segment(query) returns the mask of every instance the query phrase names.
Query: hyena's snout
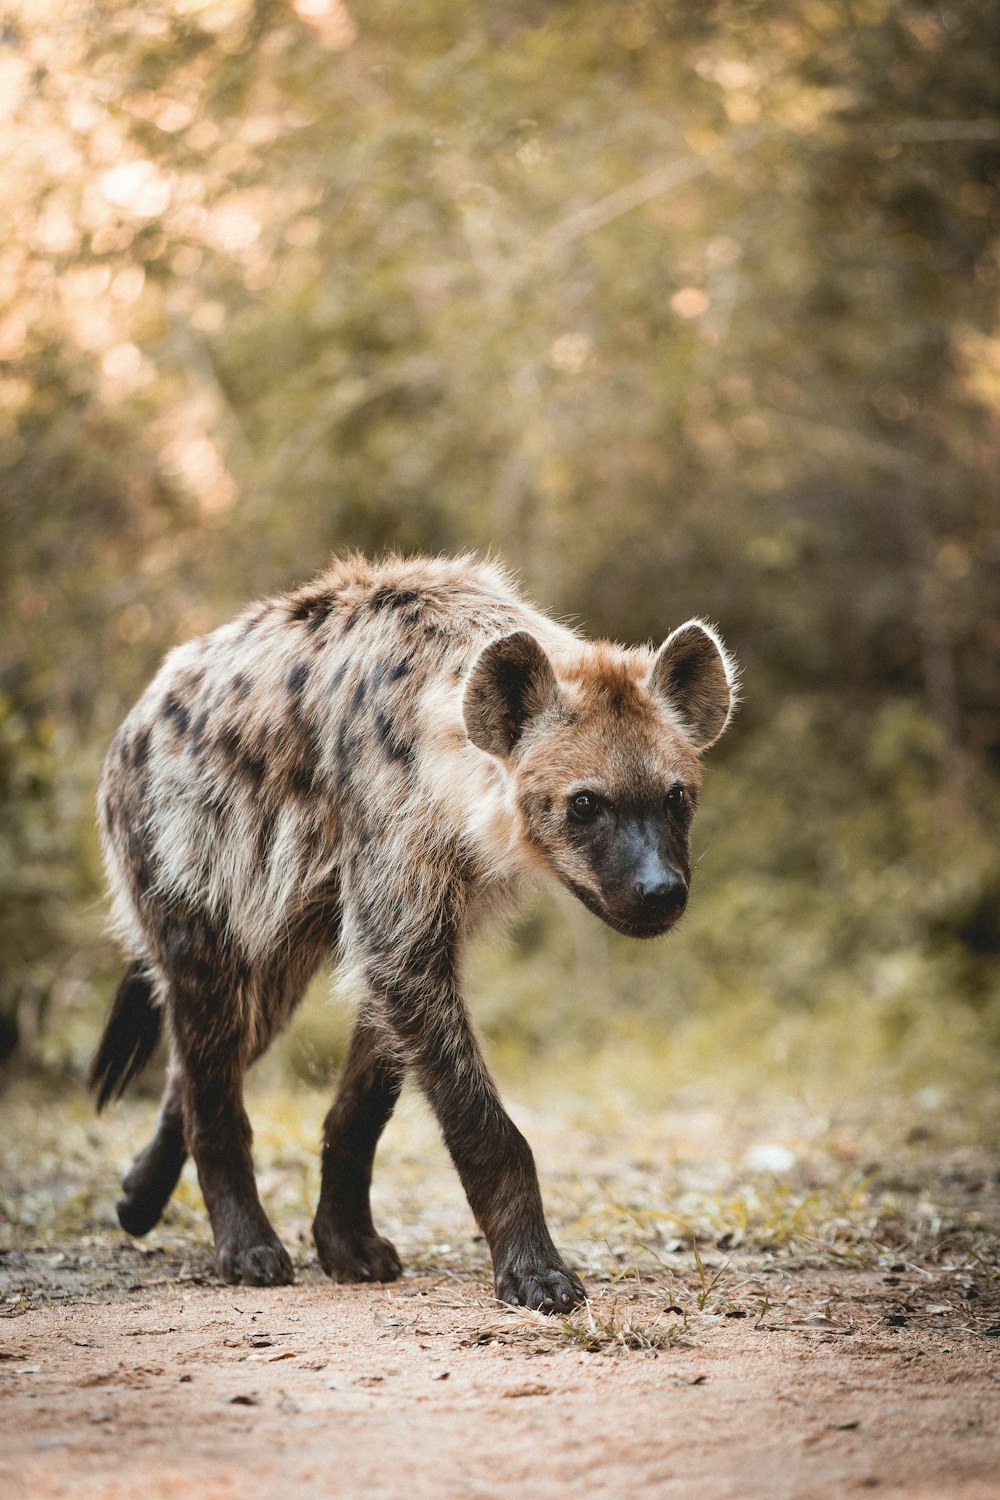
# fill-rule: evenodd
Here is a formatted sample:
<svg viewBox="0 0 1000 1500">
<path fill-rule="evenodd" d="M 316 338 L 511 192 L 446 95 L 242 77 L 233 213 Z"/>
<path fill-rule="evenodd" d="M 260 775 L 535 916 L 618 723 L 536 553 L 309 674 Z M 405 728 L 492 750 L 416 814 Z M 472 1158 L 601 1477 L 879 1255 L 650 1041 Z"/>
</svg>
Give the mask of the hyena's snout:
<svg viewBox="0 0 1000 1500">
<path fill-rule="evenodd" d="M 609 861 L 604 872 L 603 897 L 613 921 L 635 936 L 655 936 L 666 932 L 683 913 L 688 899 L 688 882 L 686 869 L 660 847 L 659 839 L 641 828 L 621 830 L 616 851 L 618 857 Z"/>
<path fill-rule="evenodd" d="M 618 894 L 613 906 L 614 913 L 620 923 L 638 936 L 658 936 L 669 930 L 684 912 L 688 896 L 687 883 L 678 872 L 665 868 L 636 876 L 626 890 Z"/>
<path fill-rule="evenodd" d="M 686 905 L 688 894 L 688 884 L 680 873 L 663 865 L 657 861 L 643 868 L 637 875 L 633 884 L 633 897 L 636 919 L 643 924 L 652 926 L 672 923 L 680 916 Z"/>
</svg>

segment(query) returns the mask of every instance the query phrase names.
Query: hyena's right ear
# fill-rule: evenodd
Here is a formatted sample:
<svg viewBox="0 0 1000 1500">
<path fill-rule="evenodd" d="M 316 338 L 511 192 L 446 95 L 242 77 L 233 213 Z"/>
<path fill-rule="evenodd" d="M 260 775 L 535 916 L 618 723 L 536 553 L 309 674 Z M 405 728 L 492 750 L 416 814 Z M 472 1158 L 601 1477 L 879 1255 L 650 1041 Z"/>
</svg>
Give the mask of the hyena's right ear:
<svg viewBox="0 0 1000 1500">
<path fill-rule="evenodd" d="M 536 638 L 526 631 L 518 631 L 492 642 L 481 652 L 467 679 L 463 703 L 463 712 L 469 739 L 479 748 L 502 758 L 512 753 L 530 722 L 558 701 L 558 687 L 549 659 Z"/>
</svg>

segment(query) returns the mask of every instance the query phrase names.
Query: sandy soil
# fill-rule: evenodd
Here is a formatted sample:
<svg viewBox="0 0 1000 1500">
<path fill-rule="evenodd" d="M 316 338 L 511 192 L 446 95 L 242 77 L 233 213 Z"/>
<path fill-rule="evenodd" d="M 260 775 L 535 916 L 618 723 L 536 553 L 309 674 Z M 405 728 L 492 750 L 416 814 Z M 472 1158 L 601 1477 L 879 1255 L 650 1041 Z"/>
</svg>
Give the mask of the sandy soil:
<svg viewBox="0 0 1000 1500">
<path fill-rule="evenodd" d="M 571 1322 L 497 1308 L 473 1278 L 410 1276 L 390 1287 L 333 1287 L 308 1268 L 294 1288 L 263 1290 L 215 1285 L 209 1263 L 148 1254 L 108 1236 L 106 1243 L 9 1252 L 0 1262 L 5 1319 L 0 1325 L 0 1493 L 8 1497 L 217 1497 L 356 1496 L 388 1497 L 653 1495 L 708 1500 L 752 1496 L 801 1500 L 870 1491 L 917 1500 L 991 1500 L 1000 1494 L 1000 1316 L 993 1296 L 968 1298 L 968 1280 L 915 1268 L 797 1273 L 725 1262 L 726 1293 L 713 1312 L 699 1310 L 690 1272 L 594 1288 L 590 1309 Z M 691 1293 L 690 1313 L 674 1310 L 679 1287 Z"/>
<path fill-rule="evenodd" d="M 395 1241 L 409 1270 L 394 1286 L 334 1287 L 320 1275 L 308 1227 L 318 1186 L 316 1145 L 326 1096 L 280 1087 L 254 1102 L 261 1191 L 296 1265 L 296 1286 L 265 1290 L 222 1286 L 215 1274 L 204 1210 L 190 1166 L 161 1226 L 140 1245 L 115 1225 L 116 1179 L 152 1127 L 153 1100 L 131 1100 L 97 1122 L 80 1090 L 26 1086 L 4 1096 L 0 1127 L 0 1500 L 326 1497 L 659 1496 L 690 1500 L 833 1500 L 865 1491 L 912 1500 L 998 1500 L 1000 1491 L 1000 1171 L 983 1101 L 931 1105 L 895 1098 L 882 1125 L 839 1107 L 826 1115 L 768 1094 L 738 1110 L 723 1095 L 668 1110 L 609 1106 L 607 1080 L 580 1105 L 552 1100 L 516 1112 L 537 1153 L 554 1237 L 586 1279 L 591 1305 L 564 1319 L 501 1308 L 490 1297 L 488 1258 L 430 1114 L 417 1099 L 397 1111 L 376 1167 L 376 1222 Z"/>
</svg>

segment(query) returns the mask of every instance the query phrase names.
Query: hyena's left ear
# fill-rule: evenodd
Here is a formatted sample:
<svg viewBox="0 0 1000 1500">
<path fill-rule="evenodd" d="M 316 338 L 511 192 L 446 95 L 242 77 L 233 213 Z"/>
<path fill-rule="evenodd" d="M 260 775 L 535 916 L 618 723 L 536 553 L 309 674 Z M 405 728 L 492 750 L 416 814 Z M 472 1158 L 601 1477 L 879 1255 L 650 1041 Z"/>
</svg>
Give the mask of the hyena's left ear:
<svg viewBox="0 0 1000 1500">
<path fill-rule="evenodd" d="M 691 620 L 677 628 L 662 645 L 655 658 L 647 685 L 680 719 L 683 733 L 694 749 L 701 751 L 714 743 L 724 731 L 736 702 L 737 672 L 735 662 L 714 630 L 701 621 Z"/>
<path fill-rule="evenodd" d="M 528 631 L 517 631 L 493 642 L 481 652 L 466 682 L 463 704 L 463 712 L 469 739 L 479 748 L 502 758 L 512 753 L 531 721 L 558 702 L 558 688 L 550 662 L 541 645 Z"/>
</svg>

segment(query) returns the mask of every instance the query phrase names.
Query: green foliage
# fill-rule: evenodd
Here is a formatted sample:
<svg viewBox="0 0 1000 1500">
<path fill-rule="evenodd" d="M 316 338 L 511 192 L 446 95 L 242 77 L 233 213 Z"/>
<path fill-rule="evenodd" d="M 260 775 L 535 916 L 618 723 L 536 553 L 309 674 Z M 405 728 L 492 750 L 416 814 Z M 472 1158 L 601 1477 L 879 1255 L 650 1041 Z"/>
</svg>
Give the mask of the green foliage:
<svg viewBox="0 0 1000 1500">
<path fill-rule="evenodd" d="M 52 720 L 29 723 L 8 699 L 0 698 L 0 952 L 15 959 L 0 971 L 0 1058 L 13 1049 L 17 1038 L 19 1012 L 23 1016 L 33 1000 L 39 1002 L 44 991 L 44 960 L 58 930 L 61 899 L 65 889 L 65 873 L 59 869 L 57 845 L 53 835 L 53 789 Z"/>
<path fill-rule="evenodd" d="M 0 252 L 0 690 L 4 695 L 0 1014 L 9 1020 L 24 994 L 72 993 L 74 1014 L 95 1005 L 111 957 L 98 941 L 91 791 L 101 748 L 165 647 L 221 620 L 241 600 L 309 575 L 333 548 L 495 548 L 542 603 L 620 639 L 657 638 L 692 612 L 716 618 L 746 667 L 746 709 L 714 760 L 700 833 L 706 854 L 686 932 L 665 948 L 639 952 L 542 908 L 517 929 L 518 964 L 483 962 L 485 1022 L 496 1037 L 595 1036 L 607 1023 L 608 1004 L 662 1027 L 692 1006 L 841 1009 L 874 992 L 916 1031 L 929 1006 L 969 1017 L 977 1045 L 996 1046 L 1000 866 L 994 840 L 1000 736 L 1000 628 L 985 604 L 996 594 L 1000 380 L 1000 67 L 983 43 L 996 19 L 986 0 L 734 5 L 444 4 L 175 0 L 157 9 L 122 0 L 80 13 L 65 0 L 12 6 L 0 41 L 0 150 L 10 231 Z M 579 993 L 564 994 L 563 962 L 574 953 Z M 76 1033 L 64 1006 L 46 1044 Z"/>
</svg>

